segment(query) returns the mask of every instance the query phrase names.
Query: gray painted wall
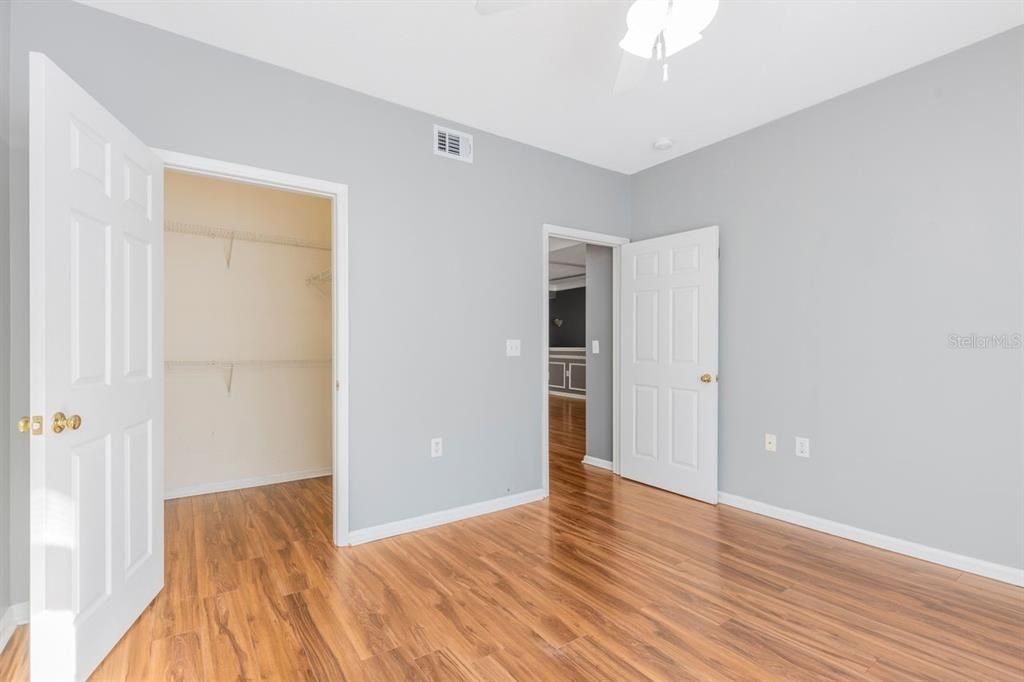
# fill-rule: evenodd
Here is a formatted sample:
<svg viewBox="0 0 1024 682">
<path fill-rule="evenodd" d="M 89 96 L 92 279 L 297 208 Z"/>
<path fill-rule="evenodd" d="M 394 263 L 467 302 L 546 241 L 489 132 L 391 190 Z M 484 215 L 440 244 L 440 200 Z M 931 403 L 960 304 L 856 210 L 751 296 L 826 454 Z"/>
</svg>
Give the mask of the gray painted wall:
<svg viewBox="0 0 1024 682">
<path fill-rule="evenodd" d="M 541 487 L 538 372 L 542 331 L 538 283 L 541 279 L 542 224 L 552 223 L 626 235 L 626 177 L 485 133 L 476 132 L 474 165 L 444 159 L 429 152 L 432 124 L 458 125 L 76 4 L 18 2 L 13 10 L 12 137 L 17 175 L 25 172 L 27 60 L 29 50 L 43 51 L 151 146 L 346 183 L 350 194 L 351 454 L 351 527 L 358 529 Z M 25 265 L 26 222 L 18 219 L 11 243 L 16 255 L 12 286 L 15 367 L 27 356 L 27 301 Z M 27 400 L 27 376 L 20 372 L 13 380 L 14 411 Z M 23 178 L 13 187 L 16 211 L 24 218 L 27 191 Z M 432 436 L 445 437 L 444 457 L 432 460 L 428 445 Z M 522 339 L 522 357 L 506 358 L 505 339 Z M 27 451 L 16 452 L 17 476 L 26 473 Z M 27 548 L 27 534 L 18 535 L 16 549 Z"/>
<path fill-rule="evenodd" d="M 0 554 L 0 617 L 11 603 L 10 595 L 11 577 L 10 570 L 13 557 L 10 551 L 10 527 L 11 493 L 9 474 L 9 442 L 12 420 L 8 418 L 9 354 L 10 305 L 8 288 L 4 285 L 0 299 L 0 548 L 4 550 Z M 9 282 L 9 259 L 8 246 L 9 224 L 9 164 L 10 160 L 9 127 L 10 96 L 9 81 L 9 68 L 11 25 L 11 3 L 7 0 L 0 0 L 0 282 Z"/>
<path fill-rule="evenodd" d="M 613 292 L 612 285 L 612 248 L 587 244 L 586 249 L 586 332 L 587 360 L 586 451 L 589 456 L 612 461 L 612 360 L 614 351 L 612 333 Z M 594 355 L 592 343 L 595 339 L 599 341 L 599 353 Z"/>
<path fill-rule="evenodd" d="M 1024 29 L 1020 28 L 631 177 L 632 239 L 640 239 L 712 224 L 721 226 L 721 339 L 720 482 L 727 492 L 912 541 L 1016 567 L 1024 567 L 1024 394 L 1024 353 L 1020 350 L 953 350 L 946 344 L 949 333 L 999 334 L 1024 331 L 1024 200 Z M 795 435 L 811 438 L 811 459 L 793 456 Z M 778 434 L 779 453 L 764 452 L 763 432 Z"/>
</svg>

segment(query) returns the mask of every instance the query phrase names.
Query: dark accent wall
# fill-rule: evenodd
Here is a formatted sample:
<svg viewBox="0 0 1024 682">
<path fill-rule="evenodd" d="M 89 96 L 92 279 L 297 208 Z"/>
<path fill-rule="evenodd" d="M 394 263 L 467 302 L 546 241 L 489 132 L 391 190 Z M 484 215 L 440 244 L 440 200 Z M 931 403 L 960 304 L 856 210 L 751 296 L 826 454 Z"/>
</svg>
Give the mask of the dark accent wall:
<svg viewBox="0 0 1024 682">
<path fill-rule="evenodd" d="M 582 347 L 586 345 L 586 289 L 581 287 L 552 293 L 553 298 L 549 298 L 549 347 Z M 563 323 L 561 327 L 556 326 L 554 322 L 556 318 L 562 319 Z"/>
</svg>

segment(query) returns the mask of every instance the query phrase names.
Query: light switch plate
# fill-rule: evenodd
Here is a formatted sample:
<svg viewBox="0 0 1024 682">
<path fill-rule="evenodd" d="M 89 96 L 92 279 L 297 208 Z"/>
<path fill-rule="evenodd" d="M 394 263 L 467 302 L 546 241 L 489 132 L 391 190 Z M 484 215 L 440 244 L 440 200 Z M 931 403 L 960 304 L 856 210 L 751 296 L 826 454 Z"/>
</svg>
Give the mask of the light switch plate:
<svg viewBox="0 0 1024 682">
<path fill-rule="evenodd" d="M 765 433 L 765 450 L 771 452 L 777 452 L 777 438 L 775 434 Z"/>
<path fill-rule="evenodd" d="M 795 453 L 797 457 L 810 458 L 810 453 L 809 438 L 803 437 L 796 437 L 795 442 Z"/>
<path fill-rule="evenodd" d="M 595 339 L 593 340 L 592 341 L 592 353 L 595 354 L 599 354 L 600 350 L 599 345 L 599 340 Z"/>
<path fill-rule="evenodd" d="M 521 355 L 521 341 L 518 339 L 508 339 L 506 342 L 506 355 L 509 357 L 517 357 Z"/>
</svg>

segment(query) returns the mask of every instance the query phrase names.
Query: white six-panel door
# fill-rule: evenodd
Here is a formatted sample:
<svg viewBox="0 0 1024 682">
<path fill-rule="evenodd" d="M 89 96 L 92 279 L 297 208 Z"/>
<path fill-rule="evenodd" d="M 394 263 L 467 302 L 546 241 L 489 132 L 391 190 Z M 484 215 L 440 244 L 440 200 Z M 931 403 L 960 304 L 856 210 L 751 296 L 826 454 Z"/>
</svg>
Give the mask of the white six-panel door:
<svg viewBox="0 0 1024 682">
<path fill-rule="evenodd" d="M 624 477 L 712 503 L 717 503 L 718 301 L 719 236 L 717 227 L 709 227 L 632 243 L 621 246 L 620 401 L 620 473 Z"/>
<path fill-rule="evenodd" d="M 34 52 L 30 58 L 30 400 L 34 416 L 42 416 L 41 433 L 31 436 L 31 614 L 30 663 L 33 680 L 77 680 L 86 678 L 163 586 L 163 276 L 163 162 L 45 56 Z"/>
</svg>

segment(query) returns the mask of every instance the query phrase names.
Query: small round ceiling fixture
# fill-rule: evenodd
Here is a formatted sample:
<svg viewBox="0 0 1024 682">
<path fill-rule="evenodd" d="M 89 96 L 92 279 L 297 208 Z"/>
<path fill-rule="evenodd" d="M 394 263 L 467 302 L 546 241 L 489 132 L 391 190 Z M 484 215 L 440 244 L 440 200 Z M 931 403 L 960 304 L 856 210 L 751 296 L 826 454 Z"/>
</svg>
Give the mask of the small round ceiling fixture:
<svg viewBox="0 0 1024 682">
<path fill-rule="evenodd" d="M 653 143 L 653 148 L 658 151 L 666 151 L 670 150 L 673 146 L 674 142 L 671 138 L 665 137 L 661 137 L 656 139 Z"/>
</svg>

